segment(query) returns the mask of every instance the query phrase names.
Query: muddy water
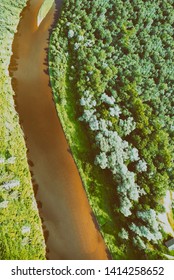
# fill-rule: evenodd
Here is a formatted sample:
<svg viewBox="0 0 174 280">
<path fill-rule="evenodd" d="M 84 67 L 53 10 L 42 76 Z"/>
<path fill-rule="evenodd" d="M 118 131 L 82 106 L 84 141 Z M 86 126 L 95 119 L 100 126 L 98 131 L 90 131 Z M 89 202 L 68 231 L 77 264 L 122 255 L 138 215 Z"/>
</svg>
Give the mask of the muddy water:
<svg viewBox="0 0 174 280">
<path fill-rule="evenodd" d="M 47 53 L 49 33 L 49 29 L 58 13 L 57 9 L 60 9 L 60 1 L 56 1 L 48 14 L 38 28 L 37 25 L 37 15 L 43 0 L 30 0 L 27 6 L 23 11 L 13 45 L 13 54 L 9 70 L 12 78 L 12 84 L 15 94 L 16 109 L 19 115 L 21 124 L 25 137 L 28 150 L 28 157 L 33 181 L 35 186 L 36 198 L 40 207 L 40 213 L 46 233 L 47 259 L 107 259 L 108 257 L 105 245 L 92 217 L 92 212 L 85 194 L 78 171 L 71 155 L 68 151 L 69 149 L 53 103 L 51 90 L 49 85 L 49 81 L 47 59 Z"/>
</svg>

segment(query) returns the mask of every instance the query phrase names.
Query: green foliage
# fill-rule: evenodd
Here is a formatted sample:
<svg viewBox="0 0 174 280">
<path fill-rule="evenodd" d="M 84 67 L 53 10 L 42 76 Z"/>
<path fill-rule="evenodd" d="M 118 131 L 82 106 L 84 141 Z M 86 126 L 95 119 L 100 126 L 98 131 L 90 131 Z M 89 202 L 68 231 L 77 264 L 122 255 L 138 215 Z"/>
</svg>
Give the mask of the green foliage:
<svg viewBox="0 0 174 280">
<path fill-rule="evenodd" d="M 113 0 L 85 1 L 65 0 L 62 15 L 51 37 L 50 56 L 50 68 L 51 82 L 59 115 L 68 138 L 76 161 L 83 176 L 94 178 L 90 171 L 85 173 L 82 162 L 87 160 L 82 153 L 80 157 L 77 149 L 86 150 L 89 155 L 91 164 L 91 158 L 101 169 L 97 174 L 105 174 L 113 180 L 108 191 L 116 197 L 109 208 L 117 209 L 117 218 L 122 221 L 122 225 L 134 240 L 134 245 L 130 241 L 130 246 L 136 246 L 141 250 L 152 246 L 156 250 L 160 243 L 160 234 L 154 235 L 153 229 L 148 219 L 141 218 L 137 221 L 137 211 L 153 209 L 156 216 L 160 211 L 159 202 L 169 188 L 173 188 L 174 168 L 173 156 L 174 152 L 173 139 L 174 118 L 173 111 L 173 92 L 172 88 L 173 78 L 173 3 L 169 1 L 156 1 L 158 2 L 135 0 L 117 1 Z M 80 135 L 84 133 L 88 136 L 90 143 L 94 143 L 88 152 L 89 144 L 77 140 L 77 134 L 72 129 L 81 130 Z M 129 227 L 131 223 L 141 227 L 140 237 L 133 235 Z M 115 249 L 117 233 L 113 228 L 109 234 L 113 235 L 111 249 L 113 253 Z M 93 201 L 93 196 L 89 191 L 89 199 Z M 96 197 L 93 207 L 99 204 Z M 101 188 L 106 189 L 104 180 Z M 84 183 L 88 190 L 87 178 Z M 115 224 L 113 215 L 111 219 Z"/>
<path fill-rule="evenodd" d="M 24 141 L 24 137 L 19 125 L 19 120 L 15 109 L 13 97 L 13 91 L 11 86 L 11 82 L 8 71 L 8 67 L 10 62 L 11 50 L 13 38 L 19 20 L 19 16 L 26 2 L 25 0 L 11 1 L 2 0 L 0 4 L 0 18 L 1 22 L 0 33 L 0 74 L 1 78 L 0 85 L 0 166 L 0 259 L 7 259 L 11 260 L 16 259 L 45 259 L 45 247 L 41 223 L 33 192 L 29 170 L 26 157 L 26 149 Z M 23 229 L 28 229 L 27 231 Z"/>
</svg>

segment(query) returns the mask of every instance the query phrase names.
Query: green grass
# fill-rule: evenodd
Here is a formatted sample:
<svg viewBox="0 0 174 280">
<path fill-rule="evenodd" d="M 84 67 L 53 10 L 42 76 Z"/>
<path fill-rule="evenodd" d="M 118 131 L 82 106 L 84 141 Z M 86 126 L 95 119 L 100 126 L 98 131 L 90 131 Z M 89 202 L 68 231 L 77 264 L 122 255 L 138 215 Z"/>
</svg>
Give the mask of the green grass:
<svg viewBox="0 0 174 280">
<path fill-rule="evenodd" d="M 19 124 L 19 119 L 15 109 L 13 97 L 14 93 L 11 86 L 11 80 L 9 76 L 8 67 L 10 62 L 11 50 L 15 30 L 16 31 L 20 13 L 25 5 L 27 1 L 23 0 L 13 1 L 1 0 L 0 7 L 1 30 L 0 35 L 0 46 L 1 50 L 0 57 L 0 74 L 1 78 L 0 85 L 0 157 L 1 161 L 0 166 L 0 248 L 0 259 L 9 259 L 13 260 L 22 259 L 26 260 L 39 259 L 45 259 L 45 248 L 44 239 L 42 231 L 41 221 L 38 213 L 32 187 L 31 178 L 29 171 L 26 154 L 27 151 L 24 140 L 24 136 Z M 14 179 L 20 183 L 10 189 L 4 189 L 4 183 L 9 183 Z M 1 203 L 5 203 L 8 203 L 7 207 L 3 208 Z M 25 227 L 29 228 L 29 232 L 24 232 Z M 9 162 L 10 158 L 13 162 Z"/>
</svg>

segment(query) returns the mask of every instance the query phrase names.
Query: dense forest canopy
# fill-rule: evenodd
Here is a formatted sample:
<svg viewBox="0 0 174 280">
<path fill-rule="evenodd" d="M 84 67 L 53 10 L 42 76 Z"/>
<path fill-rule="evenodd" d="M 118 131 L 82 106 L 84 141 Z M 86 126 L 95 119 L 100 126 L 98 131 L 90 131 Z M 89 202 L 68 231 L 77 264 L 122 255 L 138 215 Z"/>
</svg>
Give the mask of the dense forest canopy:
<svg viewBox="0 0 174 280">
<path fill-rule="evenodd" d="M 122 240 L 133 240 L 134 245 L 140 249 L 155 248 L 162 243 L 165 236 L 157 215 L 165 210 L 161 202 L 167 190 L 174 190 L 174 147 L 173 143 L 174 129 L 174 96 L 173 92 L 174 72 L 173 60 L 174 44 L 174 1 L 167 0 L 163 1 L 115 0 L 81 1 L 65 0 L 61 18 L 52 35 L 52 43 L 50 47 L 50 71 L 52 75 L 51 80 L 54 91 L 55 99 L 63 110 L 68 110 L 68 99 L 74 99 L 68 95 L 74 94 L 75 103 L 76 119 L 87 131 L 90 141 L 93 142 L 94 164 L 99 166 L 103 170 L 108 170 L 115 183 L 109 189 L 116 189 L 117 203 L 113 205 L 117 216 L 121 217 L 123 226 L 119 234 Z M 64 88 L 69 88 L 68 93 Z"/>
<path fill-rule="evenodd" d="M 50 39 L 49 56 L 49 71 L 56 107 L 86 190 L 90 202 L 99 223 L 101 232 L 114 259 L 165 259 L 166 254 L 174 255 L 173 251 L 169 252 L 164 244 L 174 233 L 174 203 L 170 202 L 171 213 L 167 213 L 164 202 L 166 193 L 170 195 L 174 194 L 174 98 L 173 90 L 174 78 L 174 0 L 147 1 L 137 0 L 64 0 L 60 19 L 54 29 Z M 31 179 L 27 162 L 24 138 L 19 125 L 19 119 L 15 110 L 12 87 L 8 69 L 12 52 L 12 43 L 21 12 L 27 2 L 26 0 L 0 0 L 0 22 L 1 26 L 0 39 L 0 73 L 1 77 L 0 86 L 0 214 L 0 259 L 27 259 L 45 259 L 45 247 L 39 215 L 31 184 Z M 46 0 L 38 16 L 38 24 L 43 19 L 52 4 L 53 0 Z M 160 218 L 164 214 L 172 231 L 166 232 Z"/>
</svg>

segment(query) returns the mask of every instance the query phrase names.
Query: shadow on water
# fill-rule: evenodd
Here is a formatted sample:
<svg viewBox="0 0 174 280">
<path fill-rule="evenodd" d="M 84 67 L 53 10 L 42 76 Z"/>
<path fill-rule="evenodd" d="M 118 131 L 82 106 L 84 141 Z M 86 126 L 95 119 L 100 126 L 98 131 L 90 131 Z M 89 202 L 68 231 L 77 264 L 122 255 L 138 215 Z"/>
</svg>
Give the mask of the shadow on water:
<svg viewBox="0 0 174 280">
<path fill-rule="evenodd" d="M 39 26 L 37 28 L 37 15 L 43 0 L 29 0 L 26 7 L 23 9 L 17 31 L 14 38 L 12 51 L 13 51 L 9 68 L 10 75 L 13 89 L 15 93 L 14 99 L 17 113 L 18 112 L 20 124 L 25 136 L 24 137 L 26 142 L 28 162 L 32 179 L 33 188 L 38 207 L 45 239 L 47 259 L 108 259 L 109 257 L 105 244 L 94 219 L 94 214 L 91 219 L 91 209 L 84 190 L 80 176 L 72 156 L 58 117 L 50 86 L 50 82 L 48 64 L 48 55 L 49 39 L 52 31 L 60 15 L 62 1 L 55 1 L 55 6 L 53 6 Z"/>
<path fill-rule="evenodd" d="M 16 49 L 18 49 L 18 40 L 20 40 L 20 35 L 21 35 L 17 27 L 17 31 L 15 35 L 12 47 L 13 53 L 11 57 L 10 64 L 8 69 L 11 80 L 12 87 L 15 93 L 14 97 L 15 107 L 15 108 L 18 113 L 18 101 L 17 103 L 18 95 L 18 80 L 14 77 L 14 73 L 18 70 L 18 60 L 20 59 L 20 55 L 16 52 Z M 44 224 L 44 220 L 41 213 L 42 203 L 41 201 L 37 200 L 37 195 L 39 187 L 39 184 L 37 184 L 35 177 L 33 168 L 34 164 L 30 158 L 30 152 L 28 148 L 27 151 L 27 159 L 31 176 L 32 184 L 35 197 L 40 217 L 41 217 L 42 225 L 43 232 L 45 241 L 46 244 L 49 236 L 49 232 Z M 56 25 L 61 13 L 61 9 L 63 0 L 55 0 L 55 8 L 54 13 L 53 22 L 48 30 L 49 32 L 49 37 L 50 38 L 52 31 L 52 30 L 55 26 Z M 20 21 L 18 25 L 19 26 L 23 20 L 24 15 L 30 10 L 31 6 L 31 0 L 28 0 L 26 5 L 22 11 L 20 15 Z M 46 55 L 45 54 L 45 59 L 43 65 L 47 68 L 43 70 L 45 74 L 49 76 L 48 61 L 48 57 L 49 47 L 45 47 L 47 48 L 44 48 Z M 19 115 L 19 121 L 21 128 L 22 129 L 24 133 L 24 138 L 26 142 L 27 140 L 28 136 L 25 136 L 25 131 L 22 124 L 23 124 L 22 118 L 20 114 Z M 46 245 L 46 253 L 46 255 L 50 251 Z M 51 89 L 50 79 L 49 81 L 49 86 Z M 49 46 L 49 39 L 48 38 L 47 42 Z M 43 23 L 44 21 L 46 19 L 43 19 Z M 48 256 L 47 259 L 49 259 Z"/>
</svg>

